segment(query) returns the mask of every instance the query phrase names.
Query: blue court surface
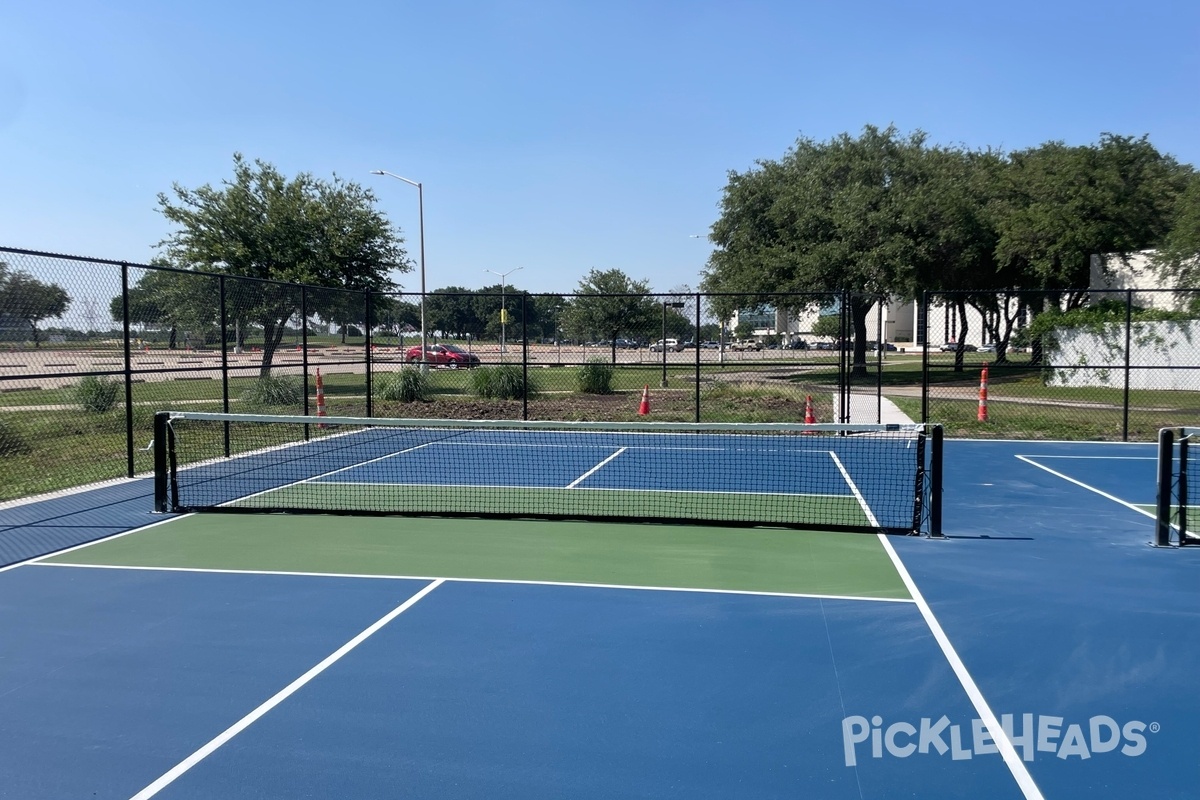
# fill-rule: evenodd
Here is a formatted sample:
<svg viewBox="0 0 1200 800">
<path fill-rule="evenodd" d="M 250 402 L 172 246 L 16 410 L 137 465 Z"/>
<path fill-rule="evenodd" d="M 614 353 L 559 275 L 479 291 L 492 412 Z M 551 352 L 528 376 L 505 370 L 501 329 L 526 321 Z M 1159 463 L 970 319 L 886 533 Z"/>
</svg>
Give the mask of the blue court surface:
<svg viewBox="0 0 1200 800">
<path fill-rule="evenodd" d="M 153 515 L 150 480 L 138 480 L 0 508 L 0 752 L 0 798 L 39 798 L 1064 798 L 1200 798 L 1200 695 L 1193 687 L 1200 650 L 1200 548 L 1152 548 L 1155 462 L 1153 445 L 947 441 L 943 540 L 911 536 L 654 525 L 299 515 Z"/>
</svg>

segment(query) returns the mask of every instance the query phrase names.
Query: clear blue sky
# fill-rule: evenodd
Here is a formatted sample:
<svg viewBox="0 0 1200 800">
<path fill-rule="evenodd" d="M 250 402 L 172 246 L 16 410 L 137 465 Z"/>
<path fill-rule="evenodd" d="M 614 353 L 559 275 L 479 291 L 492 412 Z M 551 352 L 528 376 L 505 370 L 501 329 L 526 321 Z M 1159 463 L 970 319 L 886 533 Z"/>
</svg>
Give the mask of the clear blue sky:
<svg viewBox="0 0 1200 800">
<path fill-rule="evenodd" d="M 1183 162 L 1200 164 L 1200 4 L 1194 0 L 1127 2 L 804 2 L 800 0 L 548 2 L 537 0 L 312 3 L 251 0 L 66 2 L 8 3 L 0 30 L 0 239 L 2 245 L 146 262 L 169 229 L 155 202 L 175 181 L 190 188 L 229 177 L 234 151 L 273 163 L 287 174 L 336 175 L 368 185 L 418 256 L 417 190 L 396 180 L 368 174 L 381 168 L 424 183 L 427 287 L 495 285 L 494 269 L 529 291 L 572 291 L 590 268 L 619 268 L 659 291 L 697 282 L 710 245 L 701 238 L 715 219 L 727 171 L 748 169 L 756 159 L 781 157 L 800 134 L 821 140 L 871 124 L 926 130 L 934 143 L 1017 149 L 1055 140 L 1085 145 L 1106 132 L 1142 136 Z M 415 273 L 402 278 L 407 289 L 418 288 Z"/>
</svg>

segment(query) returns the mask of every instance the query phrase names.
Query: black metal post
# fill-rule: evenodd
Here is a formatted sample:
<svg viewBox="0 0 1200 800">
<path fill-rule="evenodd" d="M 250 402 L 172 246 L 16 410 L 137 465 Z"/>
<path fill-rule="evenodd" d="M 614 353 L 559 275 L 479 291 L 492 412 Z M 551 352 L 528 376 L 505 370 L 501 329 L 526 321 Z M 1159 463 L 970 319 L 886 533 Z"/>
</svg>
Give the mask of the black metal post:
<svg viewBox="0 0 1200 800">
<path fill-rule="evenodd" d="M 528 398 L 529 394 L 529 381 L 528 368 L 529 364 L 528 351 L 527 310 L 527 304 L 528 292 L 522 292 L 520 301 L 521 315 L 522 357 L 522 420 L 529 420 Z"/>
<path fill-rule="evenodd" d="M 134 450 L 134 428 L 133 409 L 131 343 L 129 295 L 129 265 L 122 261 L 121 266 L 122 322 L 123 336 L 123 356 L 126 439 L 127 478 L 132 478 L 135 473 Z"/>
<path fill-rule="evenodd" d="M 366 316 L 365 323 L 365 335 L 364 339 L 365 367 L 366 408 L 365 412 L 367 417 L 372 417 L 372 388 L 373 384 L 372 377 L 373 366 L 372 353 L 372 338 L 371 334 L 373 322 L 373 309 L 372 294 L 370 290 L 365 290 L 364 303 L 364 308 Z"/>
<path fill-rule="evenodd" d="M 941 425 L 934 425 L 931 430 L 931 444 L 929 482 L 930 491 L 929 502 L 930 536 L 938 538 L 943 537 L 942 524 L 943 449 L 943 429 Z"/>
<path fill-rule="evenodd" d="M 882 423 L 882 381 L 885 352 L 883 310 L 884 306 L 883 297 L 877 297 L 875 302 L 877 310 L 877 375 L 876 398 L 877 413 L 876 423 Z"/>
<path fill-rule="evenodd" d="M 302 284 L 300 288 L 301 296 L 300 312 L 302 361 L 303 397 L 303 416 L 309 416 L 309 375 L 307 329 L 308 312 L 307 301 L 307 287 Z M 310 429 L 307 423 L 304 427 L 305 441 L 310 438 Z"/>
<path fill-rule="evenodd" d="M 167 445 L 169 412 L 160 412 L 155 413 L 153 428 L 153 438 L 152 445 L 154 464 L 154 511 L 160 513 L 168 512 L 168 472 Z"/>
<path fill-rule="evenodd" d="M 1187 432 L 1181 430 L 1178 445 L 1179 464 L 1176 493 L 1178 500 L 1177 524 L 1178 530 L 1178 541 L 1181 546 L 1186 544 L 1189 538 L 1188 531 L 1188 458 L 1189 436 Z"/>
<path fill-rule="evenodd" d="M 1124 373 L 1123 412 L 1123 441 L 1128 441 L 1129 433 L 1130 393 L 1131 371 L 1131 326 L 1132 304 L 1133 294 L 1132 290 L 1126 290 Z"/>
<path fill-rule="evenodd" d="M 667 302 L 665 299 L 662 304 L 662 330 L 660 343 L 660 347 L 662 355 L 662 365 L 661 388 L 667 388 L 668 384 L 667 371 Z"/>
<path fill-rule="evenodd" d="M 1170 536 L 1173 476 L 1173 430 L 1164 428 L 1159 431 L 1157 473 L 1156 520 L 1156 530 L 1155 545 L 1164 547 L 1170 546 Z"/>
<path fill-rule="evenodd" d="M 218 278 L 221 352 L 222 412 L 228 414 L 230 405 L 229 388 L 228 335 L 227 303 L 226 296 L 226 276 L 222 275 Z M 223 451 L 226 458 L 231 455 L 230 424 L 226 421 L 223 425 Z"/>
<path fill-rule="evenodd" d="M 929 349 L 928 330 L 929 291 L 923 291 L 921 301 L 921 311 L 919 315 L 919 324 L 913 338 L 918 340 L 922 348 L 922 363 L 921 367 L 922 379 L 921 406 L 921 422 L 927 425 L 929 421 L 929 362 L 928 353 Z"/>
<path fill-rule="evenodd" d="M 700 407 L 701 397 L 701 386 L 700 382 L 701 374 L 701 340 L 700 333 L 701 321 L 700 317 L 701 311 L 701 298 L 699 292 L 695 296 L 695 326 L 693 340 L 695 355 L 695 407 L 694 422 L 699 423 L 701 419 L 701 411 Z"/>
</svg>

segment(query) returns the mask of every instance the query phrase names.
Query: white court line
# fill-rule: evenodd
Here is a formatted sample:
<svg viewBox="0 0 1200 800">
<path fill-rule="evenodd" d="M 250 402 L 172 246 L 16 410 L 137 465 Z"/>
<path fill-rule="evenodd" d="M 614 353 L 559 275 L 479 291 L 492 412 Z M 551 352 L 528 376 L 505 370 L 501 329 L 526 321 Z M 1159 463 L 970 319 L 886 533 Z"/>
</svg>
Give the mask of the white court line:
<svg viewBox="0 0 1200 800">
<path fill-rule="evenodd" d="M 371 625 L 248 714 L 228 728 L 135 795 L 131 800 L 146 800 L 154 796 L 290 696 L 300 689 L 398 616 L 406 611 L 443 583 L 438 578 Z"/>
<path fill-rule="evenodd" d="M 1042 458 L 1042 456 L 1036 456 L 1030 457 L 1017 454 L 1016 458 L 1080 487 L 1086 489 L 1121 505 L 1156 520 L 1156 515 L 1122 499 L 1080 481 L 1036 462 L 1032 458 Z"/>
<path fill-rule="evenodd" d="M 663 494 L 661 493 L 696 495 L 728 495 L 742 497 L 749 495 L 771 497 L 775 496 L 786 497 L 844 498 L 845 494 L 797 492 L 726 490 L 704 490 L 664 489 L 637 487 L 575 487 L 576 491 L 633 493 L 637 492 Z M 557 485 L 511 484 L 466 484 L 438 482 L 425 483 L 337 480 L 339 481 L 322 481 L 319 485 L 328 487 L 345 486 L 364 486 L 417 488 L 436 487 L 443 488 L 495 490 L 499 489 L 564 491 L 570 488 Z"/>
<path fill-rule="evenodd" d="M 169 523 L 193 515 L 191 514 L 181 514 L 160 520 L 146 525 L 79 544 L 30 558 L 4 566 L 0 566 L 0 573 L 22 566 L 39 564 L 42 560 L 58 556 L 105 542 L 107 542 Z"/>
<path fill-rule="evenodd" d="M 878 538 L 891 559 L 946 658 L 988 732 L 1026 800 L 1043 800 L 1043 796 L 988 703 L 951 643 L 946 634 L 885 534 L 879 533 Z"/>
<path fill-rule="evenodd" d="M 229 506 L 252 498 L 274 493 L 285 489 L 316 481 L 322 478 L 382 461 L 427 447 L 433 443 L 424 443 L 365 461 L 360 462 L 303 479 L 239 497 L 220 505 Z"/>
<path fill-rule="evenodd" d="M 1068 459 L 1091 460 L 1142 460 L 1155 461 L 1158 459 L 1154 456 L 1091 456 L 1069 455 L 1036 455 L 1031 458 L 1048 459 Z"/>
<path fill-rule="evenodd" d="M 483 578 L 467 578 L 377 574 L 339 573 L 240 569 L 113 565 L 61 562 L 46 562 L 35 566 L 62 568 L 220 574 L 379 580 L 441 581 L 456 583 L 485 584 L 502 584 L 663 592 L 672 592 L 810 599 L 901 603 L 912 603 L 912 598 L 898 598 L 863 596 L 684 587 L 670 587 L 560 581 Z"/>
<path fill-rule="evenodd" d="M 629 448 L 621 447 L 602 461 L 567 485 L 565 488 L 570 489 L 576 488 L 577 485 L 601 469 L 609 463 L 625 452 Z"/>
<path fill-rule="evenodd" d="M 867 517 L 871 525 L 876 528 L 880 527 L 878 521 L 869 507 L 861 493 L 835 452 L 829 450 L 829 453 L 857 501 Z"/>
</svg>

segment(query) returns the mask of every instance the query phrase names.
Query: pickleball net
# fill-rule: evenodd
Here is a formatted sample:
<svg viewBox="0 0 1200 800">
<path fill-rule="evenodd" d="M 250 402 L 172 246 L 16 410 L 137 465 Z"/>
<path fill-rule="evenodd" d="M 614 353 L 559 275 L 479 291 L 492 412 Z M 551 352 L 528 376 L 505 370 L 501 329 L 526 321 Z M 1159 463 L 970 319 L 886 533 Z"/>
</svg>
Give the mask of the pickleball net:
<svg viewBox="0 0 1200 800">
<path fill-rule="evenodd" d="M 1160 428 L 1158 439 L 1158 457 L 1156 511 L 1156 544 L 1160 546 L 1181 545 L 1200 545 L 1200 508 L 1195 505 L 1196 487 L 1190 485 L 1200 474 L 1200 427 Z"/>
<path fill-rule="evenodd" d="M 624 423 L 440 420 L 160 412 L 155 421 L 155 509 L 162 512 L 382 514 L 697 523 L 941 534 L 941 434 L 940 426 L 849 424 Z"/>
</svg>

